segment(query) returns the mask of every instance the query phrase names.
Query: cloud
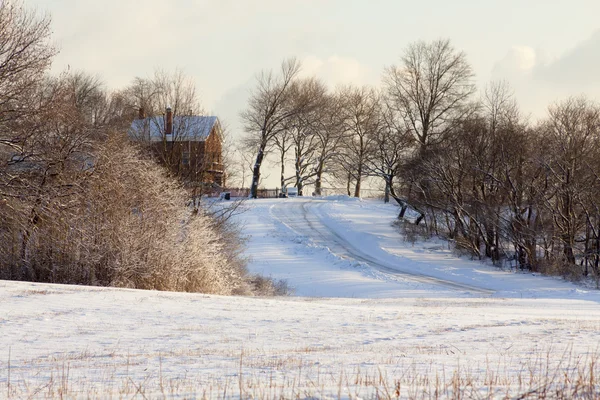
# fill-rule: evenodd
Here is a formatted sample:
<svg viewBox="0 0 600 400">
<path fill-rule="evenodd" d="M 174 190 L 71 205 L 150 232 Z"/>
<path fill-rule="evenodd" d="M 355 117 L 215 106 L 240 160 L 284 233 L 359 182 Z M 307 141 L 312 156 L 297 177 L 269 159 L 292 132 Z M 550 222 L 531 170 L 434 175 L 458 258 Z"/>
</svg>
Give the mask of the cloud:
<svg viewBox="0 0 600 400">
<path fill-rule="evenodd" d="M 370 69 L 358 62 L 356 59 L 343 57 L 337 55 L 333 55 L 325 59 L 319 58 L 313 55 L 305 57 L 302 61 L 302 76 L 316 76 L 333 87 L 338 85 L 351 84 L 358 85 L 373 84 L 377 78 Z"/>
<path fill-rule="evenodd" d="M 497 74 L 518 73 L 525 73 L 531 71 L 536 64 L 537 56 L 535 49 L 525 46 L 513 46 L 502 60 L 499 61 L 494 67 L 493 73 Z"/>
<path fill-rule="evenodd" d="M 240 120 L 240 114 L 247 106 L 251 90 L 254 88 L 256 82 L 254 77 L 249 77 L 246 81 L 229 89 L 215 102 L 214 109 L 208 110 L 216 114 L 226 123 L 230 130 L 230 132 L 233 136 L 238 137 L 242 134 L 242 126 Z"/>
<path fill-rule="evenodd" d="M 582 42 L 559 58 L 550 64 L 540 67 L 536 74 L 539 78 L 558 85 L 565 85 L 577 87 L 583 89 L 592 86 L 596 88 L 600 88 L 600 29 L 587 40 Z"/>
<path fill-rule="evenodd" d="M 494 65 L 492 72 L 492 80 L 506 80 L 514 87 L 517 98 L 526 111 L 530 112 L 537 116 L 544 116 L 546 108 L 549 104 L 567 97 L 583 94 L 596 101 L 600 101 L 600 29 L 589 38 L 579 43 L 561 55 L 553 59 L 548 59 L 542 51 L 526 46 L 513 46 L 504 57 Z"/>
</svg>

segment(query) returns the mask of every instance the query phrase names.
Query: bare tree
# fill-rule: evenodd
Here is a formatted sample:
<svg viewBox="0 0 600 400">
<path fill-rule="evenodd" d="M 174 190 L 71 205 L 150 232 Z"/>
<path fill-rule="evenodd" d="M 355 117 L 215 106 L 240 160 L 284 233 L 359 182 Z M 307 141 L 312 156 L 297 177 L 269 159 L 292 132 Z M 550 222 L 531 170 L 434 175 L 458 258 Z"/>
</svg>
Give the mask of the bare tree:
<svg viewBox="0 0 600 400">
<path fill-rule="evenodd" d="M 70 75 L 59 78 L 49 78 L 38 85 L 36 98 L 44 105 L 34 114 L 29 115 L 26 123 L 20 124 L 28 133 L 22 141 L 22 151 L 10 158 L 0 177 L 0 191 L 5 196 L 18 200 L 20 220 L 16 226 L 19 226 L 21 270 L 11 273 L 25 278 L 38 280 L 40 272 L 35 266 L 36 261 L 29 256 L 30 243 L 43 223 L 50 224 L 60 215 L 65 219 L 76 203 L 76 198 L 81 193 L 93 160 L 92 153 L 94 140 L 101 139 L 99 127 L 90 122 L 87 105 L 95 95 L 83 95 Z"/>
<path fill-rule="evenodd" d="M 242 188 L 247 188 L 246 183 L 249 177 L 251 181 L 253 171 L 253 167 L 255 159 L 255 154 L 253 149 L 249 147 L 243 142 L 238 142 L 235 146 L 235 157 L 237 161 L 238 179 L 237 180 Z"/>
<path fill-rule="evenodd" d="M 430 145 L 441 142 L 445 136 L 470 110 L 467 106 L 470 97 L 475 91 L 475 87 L 472 81 L 473 75 L 471 67 L 467 61 L 465 53 L 456 51 L 452 46 L 449 40 L 437 40 L 429 43 L 421 41 L 409 45 L 402 57 L 402 62 L 400 66 L 392 66 L 386 70 L 384 81 L 389 97 L 392 101 L 393 106 L 398 110 L 409 130 L 414 136 L 419 145 L 423 149 Z"/>
<path fill-rule="evenodd" d="M 156 98 L 156 91 L 155 86 L 152 80 L 147 78 L 136 77 L 130 85 L 121 92 L 125 100 L 124 105 L 126 112 L 130 115 L 131 119 L 135 118 L 139 114 L 151 116 L 154 115 L 159 115 L 164 112 L 164 108 L 167 104 L 159 104 Z"/>
<path fill-rule="evenodd" d="M 70 71 L 62 74 L 64 82 L 65 90 L 68 90 L 76 108 L 80 114 L 81 118 L 94 127 L 99 129 L 109 125 L 117 129 L 124 130 L 130 125 L 131 121 L 130 113 L 127 113 L 127 108 L 125 104 L 125 99 L 122 92 L 115 92 L 109 93 L 100 77 L 88 74 L 82 71 Z"/>
<path fill-rule="evenodd" d="M 282 62 L 280 74 L 275 76 L 272 72 L 262 72 L 257 79 L 257 86 L 251 95 L 247 109 L 241 115 L 242 120 L 250 142 L 257 148 L 256 160 L 253 169 L 253 174 L 251 186 L 251 197 L 256 199 L 260 175 L 260 170 L 267 151 L 267 147 L 271 145 L 274 139 L 284 128 L 284 122 L 293 115 L 300 110 L 290 105 L 290 88 L 300 69 L 300 65 L 296 59 L 289 59 Z M 302 108 L 303 104 L 294 104 Z"/>
<path fill-rule="evenodd" d="M 231 133 L 227 124 L 221 121 L 221 132 L 222 154 L 222 158 L 223 170 L 226 175 L 224 180 L 228 185 L 230 181 L 238 181 L 242 172 L 239 167 L 236 151 L 236 142 Z"/>
<path fill-rule="evenodd" d="M 154 104 L 164 107 L 169 106 L 175 115 L 201 115 L 203 111 L 194 81 L 181 70 L 177 69 L 171 73 L 159 69 L 156 70 L 152 79 L 153 95 Z"/>
<path fill-rule="evenodd" d="M 518 236 L 517 232 L 522 234 L 519 241 L 513 240 L 514 247 L 520 254 L 531 247 L 528 229 L 533 223 L 532 218 L 523 218 L 523 206 L 522 201 L 524 192 L 520 192 L 518 196 L 514 196 L 516 185 L 507 185 L 507 180 L 511 179 L 511 174 L 506 172 L 516 169 L 520 171 L 521 182 L 523 177 L 523 155 L 530 150 L 525 142 L 520 150 L 516 148 L 522 140 L 528 141 L 526 124 L 522 120 L 513 92 L 507 82 L 491 82 L 486 86 L 481 101 L 479 137 L 468 139 L 471 145 L 473 186 L 473 208 L 477 210 L 477 218 L 484 228 L 485 234 L 480 237 L 485 246 L 485 256 L 496 262 L 500 259 L 502 246 L 500 242 L 501 236 L 514 238 Z M 507 207 L 510 203 L 514 217 L 506 224 Z M 506 233 L 507 225 L 513 229 L 512 235 Z"/>
<path fill-rule="evenodd" d="M 406 198 L 414 208 L 420 208 L 419 203 L 424 203 L 430 194 L 427 186 L 429 181 L 425 165 L 427 157 L 436 157 L 436 147 L 443 143 L 445 138 L 458 128 L 462 122 L 475 109 L 469 105 L 469 99 L 476 89 L 472 81 L 473 73 L 464 53 L 456 51 L 448 40 L 437 40 L 429 43 L 421 41 L 409 45 L 404 52 L 400 66 L 391 66 L 385 71 L 384 80 L 385 89 L 390 106 L 395 110 L 408 131 L 414 138 L 415 144 L 413 153 L 402 169 Z M 416 223 L 421 221 L 426 217 L 423 209 Z"/>
<path fill-rule="evenodd" d="M 294 155 L 294 175 L 286 178 L 283 182 L 294 181 L 300 195 L 303 195 L 304 186 L 312 183 L 313 178 L 317 175 L 317 162 L 319 142 L 319 137 L 315 134 L 326 111 L 326 95 L 327 89 L 323 83 L 313 78 L 296 81 L 291 89 L 292 93 L 292 103 L 302 103 L 292 106 L 302 110 L 289 118 L 285 125 L 286 127 L 284 132 L 292 143 Z M 303 107 L 303 103 L 310 103 L 311 107 Z"/>
<path fill-rule="evenodd" d="M 390 194 L 403 207 L 402 216 L 403 216 L 407 206 L 405 201 L 400 198 L 400 194 L 396 192 L 394 186 L 396 177 L 400 175 L 401 168 L 410 149 L 411 141 L 412 137 L 402 123 L 398 124 L 399 118 L 395 115 L 396 111 L 387 104 L 385 102 L 382 106 L 379 129 L 375 131 L 374 137 L 370 144 L 371 146 L 367 154 L 366 166 L 369 176 L 379 177 L 385 182 L 384 197 L 384 202 L 389 202 Z"/>
<path fill-rule="evenodd" d="M 135 78 L 133 83 L 127 88 L 125 92 L 129 99 L 129 107 L 142 117 L 151 117 L 146 120 L 152 125 L 151 130 L 155 132 L 159 132 L 163 140 L 163 148 L 159 155 L 163 163 L 170 165 L 177 162 L 173 152 L 176 148 L 168 145 L 166 130 L 167 126 L 164 121 L 164 117 L 167 107 L 174 119 L 180 116 L 202 115 L 203 111 L 194 81 L 180 70 L 176 70 L 171 73 L 161 70 L 156 70 L 153 77 L 149 79 Z M 172 141 L 186 141 L 192 130 L 187 124 L 175 124 L 170 134 Z M 137 139 L 145 139 L 141 137 Z"/>
<path fill-rule="evenodd" d="M 52 106 L 47 97 L 37 96 L 39 87 L 56 51 L 50 44 L 50 17 L 46 15 L 39 15 L 25 8 L 20 1 L 7 0 L 0 2 L 0 158 L 0 193 L 9 190 L 8 186 L 16 184 L 7 170 L 8 165 L 17 161 L 23 161 L 30 156 L 31 150 L 27 148 L 35 131 L 34 116 L 43 108 Z"/>
<path fill-rule="evenodd" d="M 378 95 L 373 89 L 366 87 L 360 88 L 349 86 L 342 89 L 340 94 L 344 103 L 342 111 L 343 115 L 343 137 L 342 144 L 343 148 L 340 152 L 339 163 L 348 176 L 348 183 L 351 179 L 355 184 L 354 197 L 360 197 L 362 180 L 369 173 L 366 165 L 369 151 L 380 127 L 380 105 Z"/>
<path fill-rule="evenodd" d="M 56 51 L 49 43 L 50 29 L 50 17 L 46 15 L 40 16 L 24 7 L 20 2 L 7 0 L 0 2 L 0 195 L 3 199 L 0 205 L 0 242 L 11 244 L 13 248 L 20 249 L 19 235 L 14 233 L 19 232 L 25 241 L 27 227 L 36 220 L 35 212 L 32 213 L 31 200 L 37 198 L 36 185 L 29 177 L 39 175 L 40 168 L 34 168 L 33 159 L 39 156 L 43 149 L 40 145 L 43 139 L 37 134 L 39 125 L 48 126 L 48 121 L 40 116 L 45 113 L 49 113 L 54 105 L 53 88 L 47 87 L 45 91 L 40 88 L 44 81 L 44 75 Z"/>
<path fill-rule="evenodd" d="M 600 107 L 591 103 L 583 97 L 570 98 L 549 108 L 549 117 L 544 126 L 543 131 L 548 141 L 552 146 L 552 152 L 546 153 L 545 163 L 550 173 L 551 193 L 547 198 L 546 203 L 557 230 L 556 236 L 561 245 L 565 262 L 572 265 L 576 261 L 574 249 L 577 236 L 586 221 L 582 219 L 581 205 L 577 201 L 578 196 L 589 188 L 590 180 L 590 171 L 586 166 L 586 160 L 592 160 L 594 151 L 597 147 L 600 133 Z"/>
<path fill-rule="evenodd" d="M 280 185 L 282 192 L 286 184 L 285 169 L 287 161 L 287 154 L 294 144 L 291 137 L 289 129 L 285 129 L 278 134 L 274 136 L 273 147 L 278 154 L 279 158 L 278 162 L 280 169 Z"/>
<path fill-rule="evenodd" d="M 314 134 L 317 142 L 317 154 L 315 162 L 315 195 L 319 196 L 322 195 L 322 187 L 325 173 L 333 172 L 336 169 L 332 167 L 339 155 L 340 143 L 343 138 L 342 131 L 343 133 L 343 115 L 342 111 L 343 103 L 338 95 L 327 95 L 325 99 L 325 103 L 321 109 L 322 116 L 317 122 L 314 130 Z"/>
<path fill-rule="evenodd" d="M 0 124 L 20 118 L 36 110 L 31 110 L 33 105 L 30 101 L 33 92 L 44 75 L 56 51 L 49 43 L 51 18 L 47 15 L 39 16 L 33 11 L 27 9 L 17 0 L 5 0 L 0 3 Z M 1 137 L 2 143 L 7 145 L 11 143 L 10 139 Z"/>
</svg>

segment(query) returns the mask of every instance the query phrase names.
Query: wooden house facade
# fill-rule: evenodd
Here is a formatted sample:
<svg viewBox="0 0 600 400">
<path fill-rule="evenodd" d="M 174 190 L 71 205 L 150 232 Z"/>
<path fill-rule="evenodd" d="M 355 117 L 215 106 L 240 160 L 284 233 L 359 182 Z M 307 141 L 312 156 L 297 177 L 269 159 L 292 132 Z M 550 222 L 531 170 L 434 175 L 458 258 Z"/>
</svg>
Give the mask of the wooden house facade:
<svg viewBox="0 0 600 400">
<path fill-rule="evenodd" d="M 167 167 L 172 174 L 180 178 L 186 186 L 215 188 L 224 186 L 226 177 L 223 164 L 222 153 L 222 146 L 223 136 L 221 126 L 217 116 L 175 115 L 169 107 L 164 115 L 146 117 L 141 109 L 137 119 L 133 121 L 129 130 L 129 137 L 147 147 L 160 162 Z"/>
</svg>

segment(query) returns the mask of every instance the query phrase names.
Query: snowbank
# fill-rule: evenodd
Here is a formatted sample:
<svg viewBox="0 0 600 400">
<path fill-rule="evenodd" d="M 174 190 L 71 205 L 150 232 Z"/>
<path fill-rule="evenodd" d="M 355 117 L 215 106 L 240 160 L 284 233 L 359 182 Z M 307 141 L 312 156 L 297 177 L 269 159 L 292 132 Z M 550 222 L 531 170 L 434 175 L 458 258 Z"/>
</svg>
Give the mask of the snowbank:
<svg viewBox="0 0 600 400">
<path fill-rule="evenodd" d="M 362 201 L 362 199 L 358 197 L 353 197 L 346 195 L 332 195 L 323 197 L 320 198 L 325 200 L 332 201 L 341 201 L 352 202 L 350 201 L 358 202 Z"/>
</svg>

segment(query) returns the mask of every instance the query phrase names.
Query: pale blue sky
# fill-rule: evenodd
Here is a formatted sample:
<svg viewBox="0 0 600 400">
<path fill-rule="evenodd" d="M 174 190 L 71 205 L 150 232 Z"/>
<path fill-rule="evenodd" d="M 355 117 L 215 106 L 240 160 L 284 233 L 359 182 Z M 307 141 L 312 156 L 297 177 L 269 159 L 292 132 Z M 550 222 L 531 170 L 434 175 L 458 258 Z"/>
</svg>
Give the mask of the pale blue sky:
<svg viewBox="0 0 600 400">
<path fill-rule="evenodd" d="M 491 79 L 507 79 L 513 86 L 524 111 L 541 116 L 550 102 L 571 94 L 587 93 L 591 98 L 600 99 L 600 0 L 433 0 L 429 1 L 377 0 L 226 0 L 214 1 L 192 0 L 25 0 L 25 4 L 49 11 L 53 17 L 54 39 L 61 49 L 53 67 L 59 72 L 67 66 L 100 74 L 111 88 L 123 87 L 136 76 L 149 76 L 156 67 L 171 70 L 179 67 L 194 78 L 205 108 L 218 115 L 237 131 L 239 110 L 243 107 L 254 76 L 262 69 L 274 69 L 286 57 L 295 56 L 305 61 L 304 73 L 315 73 L 333 85 L 338 83 L 379 84 L 383 67 L 396 63 L 407 44 L 419 39 L 449 38 L 457 49 L 464 50 L 476 73 L 480 87 Z"/>
</svg>

